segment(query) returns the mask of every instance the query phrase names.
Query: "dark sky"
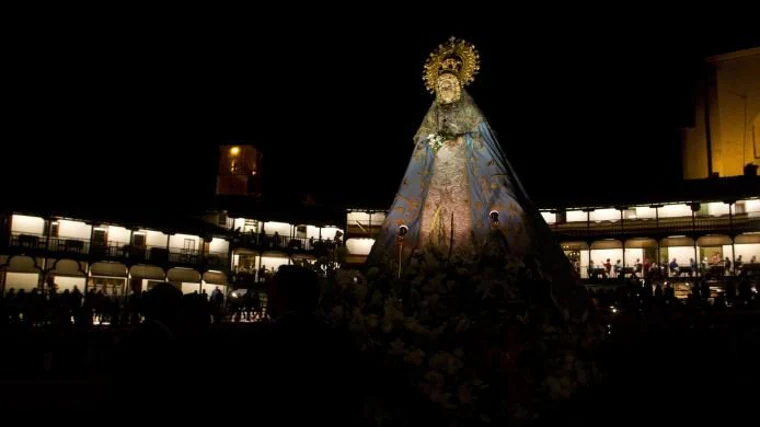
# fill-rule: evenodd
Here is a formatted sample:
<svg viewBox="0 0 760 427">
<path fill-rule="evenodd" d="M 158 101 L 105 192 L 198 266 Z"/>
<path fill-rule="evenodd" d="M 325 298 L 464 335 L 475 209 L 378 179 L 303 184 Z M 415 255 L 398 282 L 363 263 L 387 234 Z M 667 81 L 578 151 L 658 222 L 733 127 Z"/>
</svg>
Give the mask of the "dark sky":
<svg viewBox="0 0 760 427">
<path fill-rule="evenodd" d="M 2 145 L 5 200 L 37 199 L 86 205 L 202 206 L 213 191 L 217 144 L 230 140 L 246 140 L 265 148 L 266 190 L 310 192 L 346 205 L 384 207 L 390 203 L 412 150 L 412 137 L 432 100 L 421 85 L 421 68 L 428 53 L 452 33 L 476 44 L 481 52 L 483 71 L 469 90 L 498 134 L 501 144 L 532 196 L 541 200 L 581 192 L 604 194 L 667 186 L 681 179 L 678 127 L 690 121 L 691 95 L 702 55 L 754 45 L 751 35 L 739 32 L 708 34 L 696 27 L 633 32 L 628 28 L 548 25 L 527 30 L 505 25 L 475 30 L 461 26 L 430 30 L 434 26 L 348 21 L 297 23 L 286 20 L 266 30 L 258 19 L 253 22 L 163 25 L 72 26 L 55 35 L 19 37 L 12 44 L 12 124 L 20 130 Z"/>
</svg>

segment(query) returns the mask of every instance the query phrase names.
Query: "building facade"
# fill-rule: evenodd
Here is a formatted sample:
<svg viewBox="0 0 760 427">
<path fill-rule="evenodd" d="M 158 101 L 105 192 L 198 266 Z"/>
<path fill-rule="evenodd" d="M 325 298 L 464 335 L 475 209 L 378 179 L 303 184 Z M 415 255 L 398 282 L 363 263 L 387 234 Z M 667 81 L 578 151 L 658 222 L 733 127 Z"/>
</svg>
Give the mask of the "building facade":
<svg viewBox="0 0 760 427">
<path fill-rule="evenodd" d="M 343 230 L 337 227 L 259 220 L 241 217 L 231 218 L 226 211 L 214 211 L 199 219 L 178 219 L 174 225 L 119 223 L 113 221 L 12 211 L 0 214 L 0 291 L 46 289 L 53 285 L 61 292 L 65 290 L 85 292 L 91 289 L 101 290 L 108 296 L 120 298 L 149 289 L 159 283 L 171 283 L 184 293 L 210 293 L 217 287 L 226 294 L 235 289 L 254 287 L 280 266 L 301 262 L 315 262 L 318 257 L 333 254 L 342 246 Z"/>
<path fill-rule="evenodd" d="M 706 197 L 687 201 L 652 202 L 630 206 L 576 206 L 540 208 L 541 214 L 581 278 L 593 281 L 597 279 L 643 277 L 645 269 L 660 268 L 666 277 L 693 278 L 709 276 L 715 278 L 736 275 L 760 275 L 760 196 L 750 196 L 731 201 Z M 360 209 L 347 211 L 346 240 L 348 259 L 358 265 L 366 259 L 385 215 L 384 211 Z M 747 185 L 750 195 L 754 186 L 760 184 L 754 179 Z"/>
<path fill-rule="evenodd" d="M 710 57 L 705 60 L 703 78 L 695 93 L 695 107 L 692 125 L 682 130 L 683 170 L 685 179 L 702 179 L 716 174 L 721 177 L 726 177 L 742 175 L 747 165 L 760 166 L 760 47 Z"/>
</svg>

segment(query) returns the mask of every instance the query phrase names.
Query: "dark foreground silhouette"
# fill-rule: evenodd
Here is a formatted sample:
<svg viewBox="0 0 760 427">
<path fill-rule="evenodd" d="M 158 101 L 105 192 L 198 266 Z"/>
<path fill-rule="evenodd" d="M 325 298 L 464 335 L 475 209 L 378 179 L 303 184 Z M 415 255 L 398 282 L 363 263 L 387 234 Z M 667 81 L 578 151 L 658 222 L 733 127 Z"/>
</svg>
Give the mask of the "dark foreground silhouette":
<svg viewBox="0 0 760 427">
<path fill-rule="evenodd" d="M 91 425 L 199 422 L 244 422 L 250 424 L 270 422 L 288 425 L 298 422 L 362 425 L 373 419 L 368 409 L 379 401 L 404 409 L 412 425 L 446 425 L 422 398 L 404 386 L 405 381 L 361 358 L 341 334 L 324 326 L 310 313 L 318 295 L 315 280 L 301 271 L 286 269 L 279 277 L 271 302 L 274 324 L 198 324 L 184 320 L 179 294 L 170 286 L 160 288 L 145 301 L 146 322 L 136 327 L 121 329 L 52 328 L 4 329 L 0 357 L 0 412 L 5 422 L 20 416 L 18 423 L 52 422 Z M 602 349 L 601 362 L 610 376 L 606 384 L 558 409 L 539 424 L 556 425 L 571 423 L 604 426 L 662 421 L 723 423 L 749 416 L 760 401 L 757 393 L 751 392 L 760 379 L 760 314 L 755 311 L 736 312 L 688 311 L 678 318 L 645 311 L 629 310 L 611 317 L 612 333 Z"/>
</svg>

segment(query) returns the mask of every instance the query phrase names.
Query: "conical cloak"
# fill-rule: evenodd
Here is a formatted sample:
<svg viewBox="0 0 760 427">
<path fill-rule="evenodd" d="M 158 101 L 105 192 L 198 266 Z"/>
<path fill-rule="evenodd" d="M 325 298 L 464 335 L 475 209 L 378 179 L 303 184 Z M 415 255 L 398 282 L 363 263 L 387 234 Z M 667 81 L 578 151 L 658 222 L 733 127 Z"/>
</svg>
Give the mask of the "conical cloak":
<svg viewBox="0 0 760 427">
<path fill-rule="evenodd" d="M 399 263 L 404 266 L 415 252 L 436 252 L 439 256 L 463 258 L 474 257 L 482 252 L 490 236 L 497 232 L 503 236 L 510 256 L 531 260 L 538 265 L 542 275 L 552 281 L 574 282 L 575 273 L 559 247 L 555 242 L 547 225 L 529 198 L 501 148 L 490 126 L 470 96 L 464 92 L 462 100 L 454 105 L 442 105 L 433 103 L 415 137 L 415 147 L 398 191 L 369 257 L 370 265 Z M 399 229 L 403 224 L 409 230 L 400 242 Z M 436 141 L 434 135 L 446 136 Z"/>
</svg>

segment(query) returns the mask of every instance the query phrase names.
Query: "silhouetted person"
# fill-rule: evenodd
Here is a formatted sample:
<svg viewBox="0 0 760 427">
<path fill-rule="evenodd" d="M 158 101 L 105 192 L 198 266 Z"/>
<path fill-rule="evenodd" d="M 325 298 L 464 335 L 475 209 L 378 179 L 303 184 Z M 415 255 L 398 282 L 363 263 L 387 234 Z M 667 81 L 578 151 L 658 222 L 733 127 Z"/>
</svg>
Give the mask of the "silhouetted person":
<svg viewBox="0 0 760 427">
<path fill-rule="evenodd" d="M 741 270 L 743 263 L 742 255 L 740 255 L 736 258 L 734 267 L 736 272 L 741 272 Z"/>
<path fill-rule="evenodd" d="M 192 363 L 183 351 L 180 340 L 181 335 L 180 324 L 182 304 L 182 292 L 170 284 L 161 282 L 144 295 L 144 307 L 145 321 L 136 328 L 133 334 L 125 337 L 119 350 L 115 373 L 117 377 L 115 386 L 118 391 L 125 394 L 122 398 L 138 395 L 144 400 L 139 411 L 133 415 L 140 417 L 150 414 L 151 418 L 176 415 L 181 410 L 166 402 L 177 402 L 175 398 L 191 388 L 184 381 L 191 381 L 186 372 Z"/>
<path fill-rule="evenodd" d="M 292 266 L 282 266 L 274 277 L 269 306 L 270 311 L 275 321 L 271 328 L 271 339 L 268 347 L 268 369 L 266 399 L 272 399 L 268 408 L 274 410 L 275 420 L 283 426 L 298 421 L 323 422 L 332 425 L 351 425 L 350 414 L 357 406 L 355 384 L 352 377 L 358 374 L 352 366 L 354 358 L 350 345 L 340 335 L 321 322 L 314 313 L 319 299 L 319 282 L 315 273 L 305 268 Z M 331 393 L 325 393 L 323 388 L 329 385 Z"/>
<path fill-rule="evenodd" d="M 606 259 L 605 263 L 603 263 L 606 273 L 606 276 L 604 277 L 609 277 L 611 274 L 612 265 L 610 259 Z"/>
<path fill-rule="evenodd" d="M 663 297 L 663 291 L 662 287 L 660 283 L 657 283 L 655 287 L 654 293 L 654 297 L 659 300 L 661 300 Z"/>
</svg>

